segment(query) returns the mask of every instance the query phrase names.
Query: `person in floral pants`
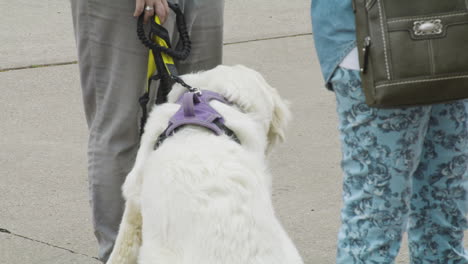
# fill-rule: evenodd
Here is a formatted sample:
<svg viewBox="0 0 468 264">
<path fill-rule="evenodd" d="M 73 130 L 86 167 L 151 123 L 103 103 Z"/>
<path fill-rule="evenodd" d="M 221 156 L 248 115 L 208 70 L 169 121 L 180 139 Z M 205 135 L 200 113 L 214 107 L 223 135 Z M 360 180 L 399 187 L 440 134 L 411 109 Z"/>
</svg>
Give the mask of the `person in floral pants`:
<svg viewBox="0 0 468 264">
<path fill-rule="evenodd" d="M 366 104 L 361 85 L 356 44 L 354 14 L 351 0 L 312 0 L 311 14 L 315 45 L 327 88 L 335 92 L 342 150 L 342 168 L 344 172 L 342 222 L 338 237 L 337 264 L 390 264 L 394 262 L 399 250 L 403 234 L 408 231 L 411 264 L 468 264 L 468 255 L 463 246 L 463 235 L 468 226 L 466 216 L 468 208 L 468 101 L 461 101 L 425 106 L 390 109 L 371 108 Z"/>
<path fill-rule="evenodd" d="M 407 229 L 412 264 L 468 264 L 468 259 L 463 246 L 463 233 L 467 228 L 467 204 L 468 176 L 467 172 L 468 156 L 467 102 L 462 101 L 426 106 L 395 109 L 381 109 L 371 108 L 366 105 L 358 71 L 338 68 L 330 81 L 336 94 L 343 157 L 342 166 L 344 173 L 344 207 L 342 211 L 342 225 L 339 234 L 337 263 L 393 263 L 398 253 L 403 232 Z"/>
</svg>

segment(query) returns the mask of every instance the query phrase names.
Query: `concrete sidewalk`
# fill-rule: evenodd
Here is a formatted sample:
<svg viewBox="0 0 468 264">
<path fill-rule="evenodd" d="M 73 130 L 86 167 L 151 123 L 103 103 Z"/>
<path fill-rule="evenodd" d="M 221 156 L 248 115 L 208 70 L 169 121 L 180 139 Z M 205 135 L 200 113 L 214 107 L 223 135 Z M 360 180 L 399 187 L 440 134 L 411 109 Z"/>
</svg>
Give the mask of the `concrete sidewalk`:
<svg viewBox="0 0 468 264">
<path fill-rule="evenodd" d="M 92 233 L 87 189 L 86 152 L 87 133 L 82 105 L 71 19 L 68 1 L 60 0 L 34 1 L 16 0 L 0 2 L 0 40 L 0 85 L 2 92 L 0 99 L 0 147 L 0 257 L 0 264 L 96 264 L 96 243 Z M 298 247 L 306 263 L 311 264 L 334 263 L 336 237 L 339 221 L 341 183 L 340 158 L 334 100 L 334 95 L 323 88 L 312 39 L 309 18 L 310 0 L 275 1 L 267 0 L 226 0 L 225 41 L 225 64 L 244 64 L 257 70 L 291 102 L 294 116 L 288 135 L 289 139 L 271 156 L 274 178 L 274 201 L 279 217 Z M 405 245 L 398 263 L 408 263 Z"/>
</svg>

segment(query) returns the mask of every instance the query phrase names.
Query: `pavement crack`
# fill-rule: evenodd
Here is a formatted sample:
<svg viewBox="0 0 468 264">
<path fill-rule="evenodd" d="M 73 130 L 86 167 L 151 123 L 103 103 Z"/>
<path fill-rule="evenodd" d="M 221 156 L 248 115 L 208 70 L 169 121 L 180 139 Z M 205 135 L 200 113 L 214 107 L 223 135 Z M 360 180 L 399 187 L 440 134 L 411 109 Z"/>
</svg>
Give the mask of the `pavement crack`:
<svg viewBox="0 0 468 264">
<path fill-rule="evenodd" d="M 33 69 L 48 67 L 61 66 L 77 64 L 79 62 L 75 61 L 71 61 L 67 62 L 63 62 L 44 64 L 40 64 L 32 65 L 17 67 L 0 69 L 0 72 L 5 72 L 18 70 Z"/>
<path fill-rule="evenodd" d="M 0 228 L 0 233 L 4 233 L 11 234 L 11 232 L 10 231 L 6 229 Z"/>
<path fill-rule="evenodd" d="M 28 240 L 33 242 L 38 243 L 51 247 L 62 250 L 67 251 L 72 254 L 84 256 L 92 259 L 99 260 L 97 257 L 87 255 L 87 254 L 77 252 L 73 250 L 69 249 L 46 242 L 31 238 L 12 232 L 10 230 L 2 228 L 0 228 L 0 233 L 3 233 L 17 237 Z"/>
<path fill-rule="evenodd" d="M 229 42 L 224 43 L 224 46 L 239 44 L 255 42 L 261 41 L 274 40 L 281 39 L 298 37 L 307 36 L 312 36 L 312 33 L 298 33 L 300 34 L 296 34 L 284 36 L 279 36 L 263 38 L 246 40 L 239 41 Z"/>
<path fill-rule="evenodd" d="M 309 32 L 306 33 L 300 33 L 291 35 L 281 36 L 277 36 L 264 38 L 252 39 L 229 42 L 227 42 L 223 43 L 223 46 L 227 46 L 239 44 L 250 43 L 262 41 L 274 40 L 281 39 L 299 37 L 306 36 L 310 36 L 313 34 Z M 69 61 L 67 62 L 62 62 L 45 64 L 41 64 L 25 66 L 8 68 L 0 68 L 0 73 L 3 72 L 14 71 L 18 70 L 33 69 L 60 66 L 77 64 L 79 62 L 75 61 Z"/>
</svg>

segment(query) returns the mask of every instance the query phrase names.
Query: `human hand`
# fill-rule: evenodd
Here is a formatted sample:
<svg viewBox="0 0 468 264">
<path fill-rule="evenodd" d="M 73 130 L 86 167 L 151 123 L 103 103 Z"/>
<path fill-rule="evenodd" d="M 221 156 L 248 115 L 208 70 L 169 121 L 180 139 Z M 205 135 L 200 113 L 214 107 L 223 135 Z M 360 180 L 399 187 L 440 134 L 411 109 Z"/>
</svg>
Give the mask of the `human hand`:
<svg viewBox="0 0 468 264">
<path fill-rule="evenodd" d="M 140 16 L 143 12 L 145 13 L 144 18 L 144 23 L 146 24 L 149 20 L 155 13 L 156 11 L 156 14 L 159 18 L 162 24 L 165 22 L 168 16 L 169 12 L 169 7 L 167 1 L 168 0 L 136 0 L 136 2 L 135 11 L 133 15 L 136 17 Z"/>
</svg>

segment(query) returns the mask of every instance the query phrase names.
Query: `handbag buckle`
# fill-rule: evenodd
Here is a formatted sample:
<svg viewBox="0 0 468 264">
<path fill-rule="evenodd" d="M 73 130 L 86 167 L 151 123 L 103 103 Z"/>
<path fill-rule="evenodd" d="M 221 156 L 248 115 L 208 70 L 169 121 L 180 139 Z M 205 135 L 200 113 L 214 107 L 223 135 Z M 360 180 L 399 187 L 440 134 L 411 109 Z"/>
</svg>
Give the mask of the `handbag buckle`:
<svg viewBox="0 0 468 264">
<path fill-rule="evenodd" d="M 434 35 L 438 35 L 443 33 L 443 25 L 441 20 L 439 19 L 434 19 L 432 20 L 427 20 L 415 21 L 413 25 L 413 30 L 415 35 L 418 36 Z"/>
</svg>

